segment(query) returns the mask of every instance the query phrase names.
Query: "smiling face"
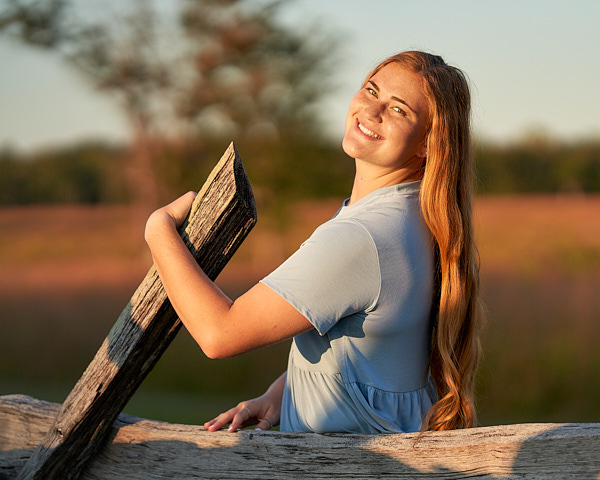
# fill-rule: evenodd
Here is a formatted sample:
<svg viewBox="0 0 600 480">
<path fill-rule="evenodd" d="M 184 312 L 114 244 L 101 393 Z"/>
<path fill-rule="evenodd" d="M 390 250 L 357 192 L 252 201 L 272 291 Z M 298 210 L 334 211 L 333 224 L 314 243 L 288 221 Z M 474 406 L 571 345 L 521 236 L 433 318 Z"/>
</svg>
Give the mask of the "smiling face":
<svg viewBox="0 0 600 480">
<path fill-rule="evenodd" d="M 365 162 L 373 166 L 381 167 L 383 174 L 403 169 L 420 169 L 426 156 L 425 138 L 428 119 L 428 102 L 423 90 L 423 80 L 419 75 L 395 63 L 391 63 L 384 66 L 371 77 L 351 101 L 346 120 L 345 133 L 342 145 L 345 152 L 358 161 Z"/>
</svg>

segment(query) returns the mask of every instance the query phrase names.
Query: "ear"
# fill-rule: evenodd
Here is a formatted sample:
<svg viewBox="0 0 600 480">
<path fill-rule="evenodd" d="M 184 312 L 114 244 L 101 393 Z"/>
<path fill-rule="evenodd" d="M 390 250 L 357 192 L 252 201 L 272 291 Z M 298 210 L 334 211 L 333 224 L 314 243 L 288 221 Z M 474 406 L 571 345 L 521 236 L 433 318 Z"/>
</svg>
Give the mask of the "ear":
<svg viewBox="0 0 600 480">
<path fill-rule="evenodd" d="M 421 146 L 423 147 L 417 152 L 417 156 L 424 159 L 427 157 L 427 146 L 425 143 Z"/>
</svg>

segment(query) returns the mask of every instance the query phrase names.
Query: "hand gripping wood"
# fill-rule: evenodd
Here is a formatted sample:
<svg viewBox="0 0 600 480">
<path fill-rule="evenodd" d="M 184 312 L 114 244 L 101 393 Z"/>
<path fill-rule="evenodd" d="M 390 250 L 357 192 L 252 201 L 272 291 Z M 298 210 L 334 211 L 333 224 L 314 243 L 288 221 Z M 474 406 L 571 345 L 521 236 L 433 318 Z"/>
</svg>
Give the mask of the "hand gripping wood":
<svg viewBox="0 0 600 480">
<path fill-rule="evenodd" d="M 173 339 L 181 326 L 153 266 L 135 292 L 90 364 L 65 401 L 51 429 L 20 473 L 19 480 L 76 479 L 88 461 L 102 445 L 114 421 Z M 190 212 L 179 232 L 206 275 L 214 281 L 256 222 L 256 210 L 252 189 L 233 142 L 212 172 L 192 205 Z"/>
</svg>

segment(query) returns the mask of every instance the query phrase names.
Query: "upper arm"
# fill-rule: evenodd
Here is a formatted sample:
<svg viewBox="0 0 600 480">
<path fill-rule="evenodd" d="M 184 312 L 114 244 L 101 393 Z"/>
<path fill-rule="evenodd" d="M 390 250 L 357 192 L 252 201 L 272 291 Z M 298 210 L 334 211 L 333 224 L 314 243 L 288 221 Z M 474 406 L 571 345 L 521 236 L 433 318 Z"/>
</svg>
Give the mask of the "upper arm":
<svg viewBox="0 0 600 480">
<path fill-rule="evenodd" d="M 313 327 L 306 317 L 302 314 L 282 297 L 264 284 L 258 283 L 233 303 L 222 322 L 218 322 L 213 332 L 206 332 L 200 345 L 206 355 L 212 358 L 225 358 L 240 354 L 287 339 L 309 330 Z"/>
<path fill-rule="evenodd" d="M 280 295 L 306 317 L 321 335 L 325 334 L 342 318 L 374 307 L 379 298 L 381 278 L 377 248 L 369 232 L 360 224 L 351 220 L 328 223 L 319 228 L 308 241 L 283 264 L 262 281 Z"/>
</svg>

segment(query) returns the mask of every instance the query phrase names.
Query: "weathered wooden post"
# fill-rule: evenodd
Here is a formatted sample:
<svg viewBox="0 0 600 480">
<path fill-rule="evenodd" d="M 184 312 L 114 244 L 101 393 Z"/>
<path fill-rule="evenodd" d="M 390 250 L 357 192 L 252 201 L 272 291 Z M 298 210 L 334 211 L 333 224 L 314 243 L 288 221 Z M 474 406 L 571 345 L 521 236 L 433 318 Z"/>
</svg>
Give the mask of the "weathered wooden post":
<svg viewBox="0 0 600 480">
<path fill-rule="evenodd" d="M 67 398 L 48 433 L 20 473 L 19 480 L 76 479 L 90 458 L 102 445 L 116 418 L 176 335 L 181 325 L 167 297 L 154 267 L 152 267 L 117 320 L 95 357 Z M 180 229 L 180 234 L 205 273 L 214 280 L 256 223 L 256 210 L 251 187 L 236 149 L 232 143 L 214 169 L 196 198 L 186 221 Z"/>
</svg>

